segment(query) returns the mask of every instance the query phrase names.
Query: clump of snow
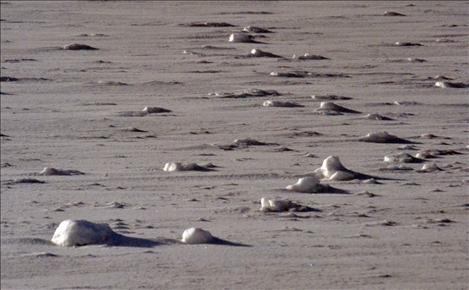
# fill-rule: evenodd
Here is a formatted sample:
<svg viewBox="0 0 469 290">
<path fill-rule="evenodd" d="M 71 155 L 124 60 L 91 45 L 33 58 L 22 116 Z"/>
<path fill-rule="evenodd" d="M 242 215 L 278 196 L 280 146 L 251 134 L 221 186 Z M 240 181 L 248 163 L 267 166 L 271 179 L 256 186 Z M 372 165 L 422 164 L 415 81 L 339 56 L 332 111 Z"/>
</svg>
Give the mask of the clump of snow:
<svg viewBox="0 0 469 290">
<path fill-rule="evenodd" d="M 318 178 L 313 176 L 309 176 L 301 178 L 294 184 L 290 185 L 289 185 L 285 188 L 288 190 L 297 192 L 308 193 L 316 193 L 321 192 L 323 188 L 324 187 L 320 185 L 320 182 Z"/>
<path fill-rule="evenodd" d="M 213 241 L 214 239 L 210 232 L 207 231 L 200 228 L 197 228 L 194 227 L 187 229 L 183 232 L 182 237 L 182 242 L 188 244 L 198 244 L 209 243 Z"/>
<path fill-rule="evenodd" d="M 107 224 L 100 224 L 94 223 L 84 220 L 64 220 L 59 225 L 55 231 L 51 241 L 55 244 L 61 246 L 78 246 L 98 244 L 105 244 L 111 240 L 115 234 Z"/>
</svg>

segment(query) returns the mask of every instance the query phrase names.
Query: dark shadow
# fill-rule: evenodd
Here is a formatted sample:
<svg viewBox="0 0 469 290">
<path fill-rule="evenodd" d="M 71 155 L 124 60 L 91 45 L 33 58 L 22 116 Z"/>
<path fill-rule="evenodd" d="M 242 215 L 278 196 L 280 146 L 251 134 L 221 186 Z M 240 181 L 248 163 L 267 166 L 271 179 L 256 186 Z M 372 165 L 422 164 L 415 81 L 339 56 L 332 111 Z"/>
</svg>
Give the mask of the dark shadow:
<svg viewBox="0 0 469 290">
<path fill-rule="evenodd" d="M 314 192 L 305 192 L 307 191 L 301 192 L 303 191 L 288 190 L 284 188 L 279 189 L 275 189 L 274 191 L 279 192 L 283 192 L 287 191 L 292 193 L 307 194 L 314 194 L 312 195 L 319 194 L 350 194 L 351 192 L 341 189 L 333 187 L 329 185 L 324 184 L 320 184 L 319 183 L 318 188 L 316 188 Z"/>
<path fill-rule="evenodd" d="M 444 82 L 444 85 L 449 88 L 468 88 L 469 86 L 469 84 L 465 83 L 457 82 Z"/>
<path fill-rule="evenodd" d="M 248 139 L 246 140 L 240 140 L 240 141 L 225 145 L 217 145 L 218 148 L 224 150 L 244 149 L 248 148 L 252 146 L 277 146 L 280 144 L 276 143 L 270 143 L 262 142 L 255 140 Z"/>
<path fill-rule="evenodd" d="M 391 178 L 375 176 L 371 175 L 364 174 L 352 171 L 355 174 L 354 179 L 355 180 L 365 180 L 369 179 L 382 180 L 387 180 L 402 181 L 402 179 Z"/>
<path fill-rule="evenodd" d="M 129 247 L 134 247 L 149 248 L 158 246 L 163 245 L 168 245 L 180 243 L 179 241 L 171 239 L 160 238 L 156 239 L 147 239 L 143 238 L 131 237 L 123 235 L 116 233 L 114 233 L 110 239 L 104 244 L 108 246 Z"/>
<path fill-rule="evenodd" d="M 225 240 L 215 237 L 213 237 L 213 240 L 208 244 L 221 245 L 226 246 L 243 247 L 251 247 L 253 246 L 245 244 L 233 242 Z"/>
<path fill-rule="evenodd" d="M 267 209 L 263 210 L 259 210 L 263 213 L 266 214 L 276 215 L 275 216 L 279 213 L 299 213 L 318 212 L 322 212 L 322 210 L 320 209 L 293 203 L 292 204 L 290 207 L 290 208 L 283 210 L 271 210 Z"/>
<path fill-rule="evenodd" d="M 218 167 L 214 165 L 207 166 L 195 165 L 193 169 L 189 170 L 191 171 L 206 172 L 214 171 L 218 171 L 217 170 L 213 168 Z M 187 171 L 189 171 L 188 169 Z"/>
<path fill-rule="evenodd" d="M 22 178 L 20 179 L 12 180 L 8 180 L 3 183 L 6 185 L 23 184 L 43 184 L 47 182 L 33 178 Z"/>
<path fill-rule="evenodd" d="M 294 213 L 301 212 L 301 213 L 308 212 L 322 212 L 322 210 L 320 209 L 307 206 L 304 206 L 300 205 L 299 207 L 293 208 L 288 211 L 289 212 L 296 212 Z"/>
<path fill-rule="evenodd" d="M 252 41 L 247 41 L 243 43 L 249 43 L 264 44 L 269 44 L 269 43 L 256 40 L 250 40 Z"/>
<path fill-rule="evenodd" d="M 110 247 L 123 247 L 146 248 L 151 248 L 159 246 L 170 245 L 176 245 L 185 244 L 180 241 L 174 239 L 162 238 L 150 239 L 133 237 L 127 236 L 120 234 L 114 232 L 107 240 L 102 243 L 91 244 L 81 245 L 75 245 L 75 247 L 88 246 L 93 246 L 102 245 Z M 22 238 L 2 239 L 2 244 L 11 244 L 36 245 L 53 246 L 57 246 L 57 245 L 48 240 L 43 239 L 39 238 L 27 238 Z M 251 245 L 233 242 L 214 237 L 213 236 L 213 240 L 207 244 L 221 245 L 225 246 L 246 247 L 251 247 Z"/>
<path fill-rule="evenodd" d="M 361 138 L 360 138 L 356 141 L 363 142 L 371 143 L 386 144 L 421 144 L 423 143 L 408 140 L 397 137 L 391 138 L 385 140 L 379 139 L 372 139 L 374 138 L 368 139 L 367 137 L 363 137 Z"/>
<path fill-rule="evenodd" d="M 333 187 L 329 185 L 320 185 L 321 187 L 318 192 L 311 193 L 314 194 L 350 194 L 350 192 L 345 190 Z"/>
<path fill-rule="evenodd" d="M 193 27 L 237 27 L 234 25 L 229 23 L 223 22 L 190 22 L 192 23 L 184 24 L 179 24 L 180 26 Z"/>
<path fill-rule="evenodd" d="M 149 248 L 158 246 L 163 245 L 170 245 L 180 243 L 179 241 L 171 239 L 160 238 L 154 239 L 148 239 L 133 237 L 125 236 L 114 232 L 107 240 L 101 243 L 81 245 L 74 245 L 77 247 L 84 246 L 103 245 L 107 246 L 126 247 L 134 247 Z M 8 244 L 9 243 L 16 243 L 28 245 L 36 245 L 57 246 L 57 245 L 48 240 L 37 238 L 15 238 L 17 239 L 2 240 L 2 243 Z"/>
</svg>

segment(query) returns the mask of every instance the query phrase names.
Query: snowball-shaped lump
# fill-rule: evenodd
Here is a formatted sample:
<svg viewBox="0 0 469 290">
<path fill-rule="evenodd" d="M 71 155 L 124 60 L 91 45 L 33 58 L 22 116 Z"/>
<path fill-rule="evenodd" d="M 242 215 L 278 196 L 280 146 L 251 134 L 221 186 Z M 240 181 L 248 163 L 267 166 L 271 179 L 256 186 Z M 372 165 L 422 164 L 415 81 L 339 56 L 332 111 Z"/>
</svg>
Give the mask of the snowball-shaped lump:
<svg viewBox="0 0 469 290">
<path fill-rule="evenodd" d="M 394 119 L 375 113 L 370 113 L 372 114 L 367 114 L 364 118 L 371 120 L 380 120 L 389 121 Z"/>
<path fill-rule="evenodd" d="M 232 33 L 229 37 L 229 42 L 252 42 L 253 40 L 253 36 L 249 34 L 245 33 Z"/>
<path fill-rule="evenodd" d="M 313 176 L 308 176 L 306 177 L 300 178 L 295 184 L 286 186 L 286 189 L 292 191 L 306 193 L 312 193 L 317 192 L 320 188 L 319 179 Z"/>
<path fill-rule="evenodd" d="M 261 206 L 260 211 L 269 212 L 267 211 L 277 212 L 288 211 L 291 206 L 292 202 L 288 200 L 284 200 L 268 199 L 263 197 L 262 199 L 261 197 Z"/>
<path fill-rule="evenodd" d="M 425 163 L 420 170 L 417 171 L 420 172 L 430 172 L 441 171 L 443 170 L 434 163 Z"/>
<path fill-rule="evenodd" d="M 183 165 L 179 162 L 167 162 L 169 163 L 165 163 L 163 170 L 167 172 L 181 171 L 183 167 Z"/>
<path fill-rule="evenodd" d="M 248 27 L 244 27 L 243 30 L 244 32 L 261 33 L 270 33 L 271 31 L 267 29 L 259 27 L 253 26 L 246 26 Z"/>
<path fill-rule="evenodd" d="M 321 173 L 327 178 L 331 178 L 336 172 L 341 171 L 349 171 L 343 165 L 340 160 L 339 157 L 335 156 L 328 156 L 325 160 L 324 158 L 322 165 L 320 169 Z"/>
<path fill-rule="evenodd" d="M 38 174 L 43 175 L 56 175 L 59 171 L 57 169 L 49 167 L 44 167 L 42 171 Z"/>
<path fill-rule="evenodd" d="M 183 232 L 181 241 L 184 243 L 191 244 L 197 244 L 208 243 L 212 241 L 213 237 L 210 232 L 204 230 L 199 228 L 195 228 L 194 227 L 187 229 Z"/>
<path fill-rule="evenodd" d="M 65 50 L 99 50 L 96 48 L 85 44 L 73 43 L 71 44 L 66 45 L 62 48 Z"/>
<path fill-rule="evenodd" d="M 168 162 L 167 164 L 166 162 L 163 168 L 163 171 L 169 172 L 182 171 L 190 171 L 195 170 L 204 171 L 209 170 L 205 167 L 200 166 L 195 163 L 189 163 L 185 164 L 180 162 Z"/>
<path fill-rule="evenodd" d="M 362 177 L 363 175 L 350 170 L 344 167 L 340 161 L 339 157 L 335 156 L 329 156 L 323 161 L 322 166 L 314 171 L 318 178 L 322 179 L 333 180 L 339 180 L 343 181 L 356 179 Z"/>
<path fill-rule="evenodd" d="M 113 234 L 115 234 L 107 224 L 98 224 L 94 223 L 84 220 L 63 220 L 59 225 L 55 231 L 53 236 L 51 240 L 54 244 L 61 246 L 79 246 L 97 244 L 103 244 L 107 242 L 112 238 Z"/>
<path fill-rule="evenodd" d="M 276 106 L 276 102 L 271 100 L 267 100 L 263 102 L 263 106 L 266 107 L 272 107 Z"/>
<path fill-rule="evenodd" d="M 39 174 L 39 175 L 48 176 L 64 176 L 79 175 L 83 175 L 84 173 L 80 171 L 76 170 L 66 170 L 58 169 L 50 167 L 45 167 Z"/>
<path fill-rule="evenodd" d="M 265 100 L 262 105 L 265 107 L 299 107 L 302 106 L 297 103 L 288 101 L 283 101 Z"/>
<path fill-rule="evenodd" d="M 158 107 L 152 107 L 146 106 L 142 111 L 148 114 L 155 113 L 168 113 L 172 111 L 164 108 Z"/>
<path fill-rule="evenodd" d="M 436 83 L 435 81 L 435 86 L 438 87 L 443 88 L 447 88 L 447 82 L 441 81 L 437 81 Z"/>
<path fill-rule="evenodd" d="M 384 156 L 384 162 L 391 163 L 414 163 L 421 162 L 422 160 L 418 158 L 416 158 L 411 155 L 407 153 L 399 153 L 401 154 L 394 155 L 390 155 Z"/>
<path fill-rule="evenodd" d="M 330 111 L 344 113 L 358 113 L 360 112 L 335 104 L 334 102 L 324 101 L 322 103 L 321 101 L 318 111 Z"/>
<path fill-rule="evenodd" d="M 280 56 L 272 53 L 268 52 L 255 48 L 252 48 L 250 52 L 250 56 L 257 57 L 267 57 L 280 58 Z"/>
<path fill-rule="evenodd" d="M 411 141 L 404 139 L 400 138 L 385 131 L 381 131 L 383 132 L 372 132 L 367 134 L 366 136 L 359 138 L 359 141 L 365 142 L 380 143 L 412 143 Z"/>
</svg>

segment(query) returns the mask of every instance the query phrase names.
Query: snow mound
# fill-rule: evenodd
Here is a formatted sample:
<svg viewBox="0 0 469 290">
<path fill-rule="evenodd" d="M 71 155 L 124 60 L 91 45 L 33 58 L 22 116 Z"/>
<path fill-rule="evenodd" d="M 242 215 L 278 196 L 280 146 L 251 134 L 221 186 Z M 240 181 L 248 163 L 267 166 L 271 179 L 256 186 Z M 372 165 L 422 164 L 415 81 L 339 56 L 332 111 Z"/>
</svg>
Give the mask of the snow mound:
<svg viewBox="0 0 469 290">
<path fill-rule="evenodd" d="M 84 220 L 64 220 L 59 225 L 55 231 L 51 240 L 54 244 L 67 247 L 76 246 L 80 246 L 98 244 L 104 244 L 111 240 L 115 234 L 107 224 L 100 224 L 94 223 Z"/>
</svg>

